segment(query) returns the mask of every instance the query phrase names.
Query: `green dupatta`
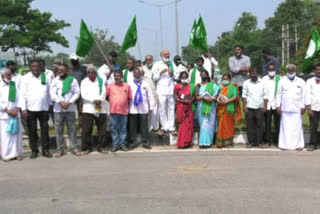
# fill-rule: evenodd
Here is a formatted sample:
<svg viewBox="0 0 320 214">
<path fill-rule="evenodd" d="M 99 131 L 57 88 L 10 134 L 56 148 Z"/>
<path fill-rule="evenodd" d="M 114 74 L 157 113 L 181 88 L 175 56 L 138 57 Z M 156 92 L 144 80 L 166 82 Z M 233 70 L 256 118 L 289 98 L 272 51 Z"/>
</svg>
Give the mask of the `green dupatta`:
<svg viewBox="0 0 320 214">
<path fill-rule="evenodd" d="M 212 103 L 210 102 L 208 102 L 204 100 L 202 102 L 201 113 L 207 116 L 208 115 L 211 113 L 212 109 Z M 212 82 L 208 82 L 206 86 L 205 91 L 206 92 L 212 96 L 213 96 L 213 88 L 214 84 Z"/>
</svg>

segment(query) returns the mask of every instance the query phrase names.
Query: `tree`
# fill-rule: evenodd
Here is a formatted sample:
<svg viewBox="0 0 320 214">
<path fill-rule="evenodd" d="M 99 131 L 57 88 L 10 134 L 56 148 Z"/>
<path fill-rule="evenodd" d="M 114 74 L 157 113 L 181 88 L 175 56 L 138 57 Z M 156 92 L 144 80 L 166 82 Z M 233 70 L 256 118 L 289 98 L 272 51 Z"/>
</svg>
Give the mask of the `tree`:
<svg viewBox="0 0 320 214">
<path fill-rule="evenodd" d="M 109 36 L 108 34 L 108 30 L 104 30 L 100 29 L 97 28 L 93 33 L 95 36 L 95 38 L 98 43 L 106 56 L 107 56 L 109 52 L 114 51 L 116 51 L 119 55 L 120 51 L 120 45 L 116 42 L 114 40 L 114 36 Z M 92 63 L 98 66 L 102 65 L 105 61 L 104 57 L 98 47 L 97 44 L 94 44 L 88 54 L 84 61 L 86 63 Z M 120 54 L 117 59 L 117 63 L 119 64 L 121 68 L 125 68 L 126 64 L 128 58 L 133 57 L 127 52 Z"/>
<path fill-rule="evenodd" d="M 31 49 L 37 53 L 42 52 L 52 52 L 50 45 L 50 43 L 56 43 L 61 45 L 64 47 L 68 47 L 68 42 L 65 38 L 59 31 L 64 28 L 71 25 L 62 20 L 52 20 L 52 14 L 49 12 L 45 12 L 41 13 L 38 9 L 31 9 L 30 5 L 33 0 L 0 0 L 0 46 L 3 52 L 11 48 L 13 49 L 18 48 L 27 48 Z"/>
</svg>

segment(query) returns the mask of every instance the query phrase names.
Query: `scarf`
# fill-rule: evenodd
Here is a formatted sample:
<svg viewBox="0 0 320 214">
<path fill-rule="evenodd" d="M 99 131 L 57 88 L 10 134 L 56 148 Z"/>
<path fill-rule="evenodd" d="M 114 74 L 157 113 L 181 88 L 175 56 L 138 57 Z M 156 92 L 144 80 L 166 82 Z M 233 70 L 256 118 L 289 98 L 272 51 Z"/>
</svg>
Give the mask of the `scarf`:
<svg viewBox="0 0 320 214">
<path fill-rule="evenodd" d="M 191 74 L 191 83 L 189 84 L 194 84 L 195 86 L 196 78 L 196 73 L 197 69 L 198 68 L 194 67 Z"/>
<path fill-rule="evenodd" d="M 40 72 L 41 80 L 41 84 L 45 85 L 46 83 L 46 77 L 45 72 Z"/>
<path fill-rule="evenodd" d="M 14 81 L 10 81 L 9 84 L 9 92 L 8 101 L 13 102 L 17 101 L 16 100 L 16 85 Z"/>
<path fill-rule="evenodd" d="M 230 99 L 235 95 L 233 93 L 235 85 L 234 87 L 233 83 L 231 83 L 228 85 L 227 98 Z M 235 110 L 235 106 L 233 102 L 229 103 L 228 102 L 226 109 L 227 107 L 227 112 L 231 114 L 234 114 Z"/>
<path fill-rule="evenodd" d="M 276 74 L 275 77 L 276 84 L 275 85 L 275 97 L 277 95 L 278 85 L 278 84 L 280 80 L 280 75 Z"/>
<path fill-rule="evenodd" d="M 143 102 L 143 98 L 141 89 L 142 81 L 142 79 L 140 83 L 138 83 L 134 78 L 134 82 L 137 86 L 138 87 L 135 94 L 134 101 L 134 106 L 138 106 L 139 104 Z"/>
<path fill-rule="evenodd" d="M 97 80 L 98 80 L 99 90 L 99 91 L 100 96 L 102 92 L 103 82 L 102 78 L 99 77 L 99 76 L 96 76 Z"/>
<path fill-rule="evenodd" d="M 192 98 L 194 96 L 195 90 L 195 84 L 191 83 L 189 84 L 190 92 L 190 97 Z M 192 104 L 192 111 L 195 112 L 196 110 L 196 106 L 194 101 Z"/>
<path fill-rule="evenodd" d="M 70 91 L 72 84 L 72 83 L 74 79 L 74 77 L 70 75 L 68 75 L 63 81 L 62 96 L 64 97 L 67 92 Z"/>
<path fill-rule="evenodd" d="M 203 99 L 202 104 L 201 113 L 205 115 L 206 116 L 210 114 L 212 109 L 212 103 L 210 102 L 208 102 L 204 100 Z M 205 92 L 207 92 L 211 95 L 209 96 L 213 96 L 213 88 L 214 84 L 212 82 L 208 82 L 205 89 Z"/>
<path fill-rule="evenodd" d="M 172 73 L 174 73 L 174 69 L 173 62 L 171 61 L 169 61 L 169 67 L 172 71 Z"/>
<path fill-rule="evenodd" d="M 128 69 L 125 69 L 124 76 L 124 82 L 127 83 L 128 71 Z"/>
</svg>

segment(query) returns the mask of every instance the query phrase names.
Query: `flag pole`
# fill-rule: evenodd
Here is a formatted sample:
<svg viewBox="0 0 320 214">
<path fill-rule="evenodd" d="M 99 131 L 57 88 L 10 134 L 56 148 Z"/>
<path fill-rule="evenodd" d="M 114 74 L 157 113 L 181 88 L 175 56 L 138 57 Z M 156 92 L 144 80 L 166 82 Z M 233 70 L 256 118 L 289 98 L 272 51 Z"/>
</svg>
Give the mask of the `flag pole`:
<svg viewBox="0 0 320 214">
<path fill-rule="evenodd" d="M 108 68 L 111 68 L 111 64 L 103 52 L 102 48 L 101 47 L 95 38 L 95 42 L 98 47 L 98 48 L 106 61 L 107 65 L 110 67 Z"/>
<path fill-rule="evenodd" d="M 137 41 L 138 49 L 141 62 L 142 61 L 142 57 L 141 50 L 140 46 L 139 39 Z"/>
</svg>

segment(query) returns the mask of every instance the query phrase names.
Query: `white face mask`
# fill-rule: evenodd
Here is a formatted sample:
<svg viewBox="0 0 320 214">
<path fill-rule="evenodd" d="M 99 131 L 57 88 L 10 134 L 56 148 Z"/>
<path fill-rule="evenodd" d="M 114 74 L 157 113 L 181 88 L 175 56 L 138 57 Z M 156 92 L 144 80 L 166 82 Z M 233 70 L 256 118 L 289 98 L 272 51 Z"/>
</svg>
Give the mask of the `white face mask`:
<svg viewBox="0 0 320 214">
<path fill-rule="evenodd" d="M 168 63 L 169 62 L 169 58 L 162 58 L 163 62 Z"/>
<path fill-rule="evenodd" d="M 274 71 L 269 71 L 268 74 L 270 77 L 274 77 L 276 72 Z"/>
<path fill-rule="evenodd" d="M 182 78 L 181 83 L 186 84 L 190 83 L 189 82 L 189 80 L 187 79 L 183 79 Z"/>
<path fill-rule="evenodd" d="M 293 74 L 287 73 L 287 77 L 292 80 L 293 79 L 295 78 L 296 74 L 297 73 L 291 73 Z"/>
</svg>

